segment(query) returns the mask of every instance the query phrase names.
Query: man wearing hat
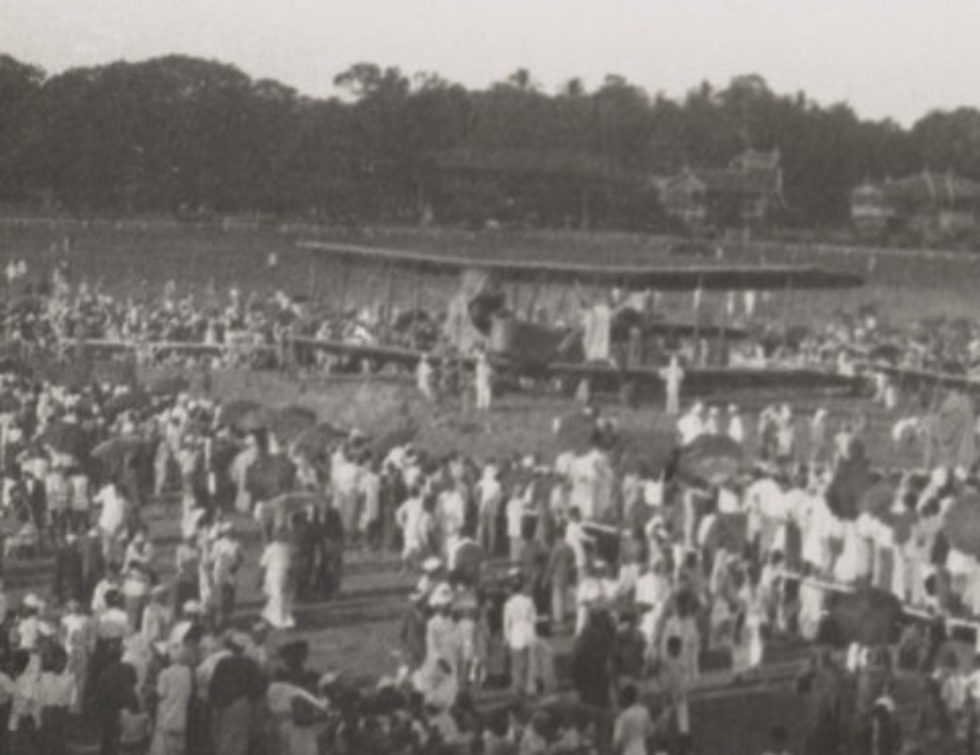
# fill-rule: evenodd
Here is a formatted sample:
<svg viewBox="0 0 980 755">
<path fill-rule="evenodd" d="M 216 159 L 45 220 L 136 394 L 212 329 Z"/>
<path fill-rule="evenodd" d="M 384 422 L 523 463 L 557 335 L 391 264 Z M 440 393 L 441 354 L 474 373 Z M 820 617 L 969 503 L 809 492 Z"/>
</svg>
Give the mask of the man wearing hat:
<svg viewBox="0 0 980 755">
<path fill-rule="evenodd" d="M 151 644 L 165 641 L 168 636 L 174 621 L 173 611 L 171 606 L 170 589 L 167 585 L 161 584 L 153 587 L 150 591 L 150 600 L 144 611 L 141 632 L 146 641 Z"/>
<path fill-rule="evenodd" d="M 533 585 L 528 583 L 516 587 L 504 605 L 503 626 L 505 643 L 509 651 L 511 684 L 513 691 L 521 697 L 530 690 L 530 655 L 537 633 L 537 612 L 532 596 Z"/>
<path fill-rule="evenodd" d="M 447 661 L 455 671 L 459 656 L 460 638 L 454 622 L 451 617 L 452 604 L 454 599 L 454 591 L 448 583 L 443 582 L 436 586 L 429 599 L 429 604 L 432 614 L 427 623 L 426 632 L 426 648 L 425 659 L 427 666 L 441 659 Z"/>
<path fill-rule="evenodd" d="M 243 561 L 243 557 L 241 545 L 234 536 L 234 529 L 231 521 L 223 521 L 217 525 L 217 538 L 212 547 L 210 556 L 211 580 L 213 586 L 214 614 L 216 623 L 219 627 L 224 626 L 234 611 L 238 571 Z"/>
<path fill-rule="evenodd" d="M 744 424 L 737 405 L 729 404 L 727 411 L 727 435 L 738 444 L 744 443 L 746 435 Z"/>
<path fill-rule="evenodd" d="M 187 743 L 188 713 L 192 700 L 194 682 L 192 669 L 187 662 L 186 654 L 182 652 L 172 652 L 168 666 L 161 670 L 157 678 L 155 690 L 158 702 L 151 751 L 163 755 L 181 755 L 186 751 Z"/>
<path fill-rule="evenodd" d="M 262 697 L 264 689 L 260 667 L 246 652 L 252 642 L 250 636 L 241 632 L 233 631 L 226 634 L 225 641 L 229 654 L 220 659 L 214 669 L 207 692 L 213 718 L 212 727 L 215 755 L 244 755 L 248 752 L 254 704 Z"/>
<path fill-rule="evenodd" d="M 494 464 L 490 463 L 484 468 L 481 479 L 476 485 L 476 494 L 478 514 L 477 539 L 489 558 L 497 554 L 498 519 L 503 499 L 503 490 L 499 480 L 498 470 Z"/>
<path fill-rule="evenodd" d="M 426 654 L 426 638 L 427 616 L 425 610 L 429 595 L 417 590 L 410 595 L 408 605 L 402 619 L 399 635 L 401 650 L 401 655 L 406 667 L 406 671 L 413 671 L 418 668 L 424 663 Z"/>
</svg>

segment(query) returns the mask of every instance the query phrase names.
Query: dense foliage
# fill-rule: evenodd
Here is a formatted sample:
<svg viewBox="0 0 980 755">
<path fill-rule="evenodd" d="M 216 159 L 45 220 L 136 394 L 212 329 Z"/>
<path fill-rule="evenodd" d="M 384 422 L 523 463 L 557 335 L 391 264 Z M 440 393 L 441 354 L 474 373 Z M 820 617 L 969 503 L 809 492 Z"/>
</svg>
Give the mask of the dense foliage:
<svg viewBox="0 0 980 755">
<path fill-rule="evenodd" d="M 980 110 L 931 113 L 907 130 L 892 122 L 863 121 L 846 105 L 819 106 L 802 95 L 776 95 L 759 76 L 738 76 L 720 91 L 705 83 L 679 101 L 649 94 L 620 77 L 611 75 L 592 93 L 574 79 L 555 94 L 543 93 L 524 69 L 483 91 L 472 91 L 430 74 L 407 76 L 397 69 L 359 63 L 338 76 L 335 83 L 349 95 L 341 99 L 312 100 L 275 81 L 253 80 L 232 66 L 181 56 L 71 70 L 50 78 L 37 68 L 0 55 L 0 200 L 45 201 L 73 211 L 207 213 L 250 212 L 348 222 L 399 221 L 474 222 L 494 218 L 551 225 L 587 222 L 594 226 L 653 227 L 660 223 L 651 178 L 691 167 L 725 166 L 743 148 L 780 149 L 784 172 L 785 224 L 821 227 L 846 221 L 848 190 L 862 179 L 901 175 L 927 167 L 980 178 Z M 471 170 L 447 169 L 446 155 L 463 155 Z"/>
</svg>

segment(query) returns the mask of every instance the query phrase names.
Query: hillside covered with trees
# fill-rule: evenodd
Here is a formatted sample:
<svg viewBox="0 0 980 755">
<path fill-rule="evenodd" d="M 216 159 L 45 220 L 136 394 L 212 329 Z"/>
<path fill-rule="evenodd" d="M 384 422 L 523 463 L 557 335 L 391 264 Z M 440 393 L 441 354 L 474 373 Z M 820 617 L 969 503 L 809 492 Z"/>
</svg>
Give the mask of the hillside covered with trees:
<svg viewBox="0 0 980 755">
<path fill-rule="evenodd" d="M 980 179 L 980 111 L 970 108 L 928 114 L 907 130 L 890 121 L 863 121 L 847 104 L 819 105 L 802 94 L 775 94 L 759 76 L 738 76 L 721 90 L 704 82 L 679 101 L 651 94 L 612 74 L 593 92 L 574 79 L 554 93 L 543 92 L 524 69 L 483 91 L 470 90 L 431 74 L 412 75 L 371 64 L 357 64 L 334 79 L 348 97 L 314 100 L 272 80 L 254 80 L 229 65 L 180 56 L 72 70 L 50 77 L 34 66 L 0 55 L 0 202 L 43 203 L 74 212 L 211 214 L 251 212 L 334 222 L 402 222 L 475 223 L 507 213 L 522 219 L 533 206 L 535 224 L 558 225 L 580 215 L 581 196 L 569 187 L 586 184 L 598 187 L 588 216 L 593 227 L 658 228 L 666 222 L 656 206 L 653 178 L 691 167 L 722 167 L 743 149 L 780 150 L 785 204 L 779 222 L 796 227 L 828 227 L 847 222 L 849 189 L 863 180 L 903 175 L 926 168 Z"/>
</svg>

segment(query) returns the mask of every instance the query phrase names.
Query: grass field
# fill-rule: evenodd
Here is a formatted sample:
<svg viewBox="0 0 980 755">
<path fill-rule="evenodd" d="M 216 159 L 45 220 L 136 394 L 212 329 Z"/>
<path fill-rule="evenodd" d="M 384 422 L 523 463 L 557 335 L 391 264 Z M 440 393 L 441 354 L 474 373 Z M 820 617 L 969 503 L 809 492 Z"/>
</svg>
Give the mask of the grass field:
<svg viewBox="0 0 980 755">
<path fill-rule="evenodd" d="M 202 226 L 160 222 L 134 223 L 0 220 L 0 264 L 13 257 L 50 265 L 58 256 L 48 250 L 70 237 L 72 263 L 76 276 L 101 281 L 107 290 L 137 295 L 142 289 L 157 292 L 164 281 L 174 279 L 180 290 L 203 294 L 211 282 L 221 291 L 234 283 L 245 291 L 269 292 L 279 288 L 289 293 L 311 295 L 327 307 L 337 307 L 342 292 L 347 306 L 375 301 L 388 292 L 385 271 L 367 268 L 346 275 L 336 266 L 296 247 L 297 240 L 314 238 L 395 248 L 486 257 L 619 263 L 646 262 L 668 265 L 699 263 L 703 261 L 667 254 L 669 242 L 663 238 L 621 233 L 431 230 L 388 228 L 362 230 Z M 910 251 L 850 251 L 821 246 L 803 247 L 725 245 L 726 263 L 807 263 L 860 273 L 868 280 L 867 288 L 841 292 L 774 292 L 767 314 L 796 323 L 811 323 L 838 310 L 873 302 L 891 317 L 901 321 L 928 316 L 973 316 L 975 292 L 980 280 L 980 255 L 927 256 Z M 400 306 L 411 306 L 418 288 L 424 305 L 445 301 L 454 286 L 450 277 L 418 282 L 412 275 L 394 279 L 392 294 Z M 541 299 L 561 310 L 565 296 L 545 286 Z M 690 295 L 666 295 L 666 308 L 689 308 Z M 723 296 L 705 296 L 705 310 L 720 312 Z M 273 271 L 266 267 L 267 255 L 275 251 L 280 263 Z"/>
</svg>

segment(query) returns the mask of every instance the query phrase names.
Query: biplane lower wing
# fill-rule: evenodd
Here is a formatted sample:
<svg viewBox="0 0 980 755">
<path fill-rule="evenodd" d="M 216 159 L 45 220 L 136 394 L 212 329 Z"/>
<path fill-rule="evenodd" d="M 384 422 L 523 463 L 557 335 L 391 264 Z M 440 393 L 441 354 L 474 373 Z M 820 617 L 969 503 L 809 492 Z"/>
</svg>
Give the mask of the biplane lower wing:
<svg viewBox="0 0 980 755">
<path fill-rule="evenodd" d="M 793 388 L 804 390 L 853 390 L 861 384 L 860 378 L 848 377 L 816 369 L 773 367 L 708 367 L 685 369 L 682 390 L 687 396 L 721 392 L 731 390 Z M 640 395 L 663 394 L 665 384 L 660 368 L 650 367 L 619 368 L 609 365 L 555 363 L 546 368 L 548 376 L 591 380 L 593 390 L 601 392 L 614 392 L 628 386 Z"/>
</svg>

